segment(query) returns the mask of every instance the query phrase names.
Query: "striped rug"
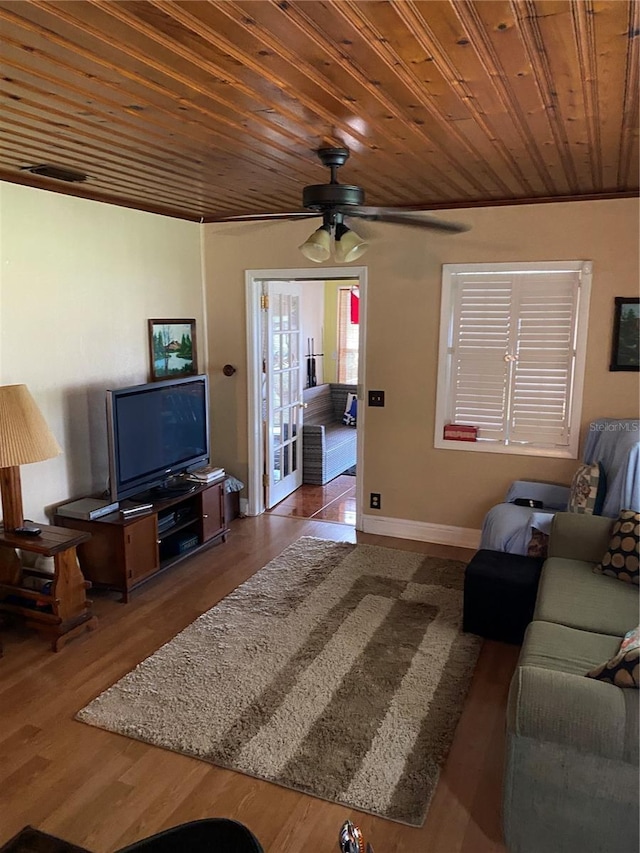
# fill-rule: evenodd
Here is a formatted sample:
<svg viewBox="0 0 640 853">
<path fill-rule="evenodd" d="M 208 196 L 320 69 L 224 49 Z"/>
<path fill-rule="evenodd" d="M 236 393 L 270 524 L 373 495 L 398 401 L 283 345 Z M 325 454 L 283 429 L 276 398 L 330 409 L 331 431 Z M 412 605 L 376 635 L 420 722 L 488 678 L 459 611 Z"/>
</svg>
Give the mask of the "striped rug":
<svg viewBox="0 0 640 853">
<path fill-rule="evenodd" d="M 422 824 L 455 730 L 480 647 L 479 638 L 461 632 L 463 563 L 406 551 L 305 537 L 297 541 L 250 579 L 78 713 L 78 720 L 360 810 L 414 825 Z"/>
</svg>

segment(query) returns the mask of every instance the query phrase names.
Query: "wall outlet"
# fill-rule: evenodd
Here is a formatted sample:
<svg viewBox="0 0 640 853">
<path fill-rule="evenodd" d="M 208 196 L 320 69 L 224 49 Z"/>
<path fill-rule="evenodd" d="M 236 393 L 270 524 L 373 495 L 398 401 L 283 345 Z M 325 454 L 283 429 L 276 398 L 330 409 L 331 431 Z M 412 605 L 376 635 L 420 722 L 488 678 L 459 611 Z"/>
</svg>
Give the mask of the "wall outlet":
<svg viewBox="0 0 640 853">
<path fill-rule="evenodd" d="M 369 390 L 368 395 L 368 405 L 371 407 L 384 407 L 385 403 L 385 392 L 378 390 Z"/>
<path fill-rule="evenodd" d="M 375 509 L 381 509 L 381 493 L 370 493 L 370 508 Z"/>
</svg>

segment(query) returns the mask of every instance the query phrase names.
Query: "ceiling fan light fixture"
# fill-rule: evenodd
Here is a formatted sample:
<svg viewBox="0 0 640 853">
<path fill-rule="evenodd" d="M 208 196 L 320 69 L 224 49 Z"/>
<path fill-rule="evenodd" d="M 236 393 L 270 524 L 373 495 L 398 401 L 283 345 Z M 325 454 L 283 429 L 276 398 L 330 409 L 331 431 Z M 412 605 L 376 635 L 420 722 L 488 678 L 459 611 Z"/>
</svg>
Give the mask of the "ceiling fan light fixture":
<svg viewBox="0 0 640 853">
<path fill-rule="evenodd" d="M 316 263 L 320 263 L 329 259 L 331 252 L 331 230 L 329 224 L 324 224 L 314 232 L 313 232 L 305 242 L 299 246 L 299 249 L 306 258 Z"/>
<path fill-rule="evenodd" d="M 336 227 L 335 234 L 335 257 L 338 262 L 350 262 L 356 260 L 366 252 L 369 247 L 369 243 L 343 224 L 339 223 Z"/>
</svg>

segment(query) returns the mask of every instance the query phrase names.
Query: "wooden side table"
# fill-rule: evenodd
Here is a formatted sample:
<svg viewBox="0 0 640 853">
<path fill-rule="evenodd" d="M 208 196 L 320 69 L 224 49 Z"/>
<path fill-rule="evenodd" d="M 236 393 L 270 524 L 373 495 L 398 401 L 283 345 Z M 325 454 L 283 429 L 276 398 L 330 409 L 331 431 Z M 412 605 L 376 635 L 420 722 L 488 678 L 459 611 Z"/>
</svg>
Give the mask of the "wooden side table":
<svg viewBox="0 0 640 853">
<path fill-rule="evenodd" d="M 27 626 L 34 628 L 51 638 L 52 648 L 57 653 L 69 639 L 86 630 L 95 630 L 98 622 L 91 609 L 92 602 L 86 599 L 86 590 L 92 585 L 82 575 L 76 555 L 76 547 L 92 538 L 89 533 L 40 524 L 42 532 L 39 536 L 20 536 L 0 530 L 0 548 L 18 549 L 54 559 L 54 574 L 32 568 L 24 567 L 17 573 L 12 567 L 12 558 L 3 560 L 0 564 L 0 611 L 18 614 L 25 619 Z M 21 579 L 29 576 L 51 581 L 51 589 L 46 592 L 25 588 Z"/>
</svg>

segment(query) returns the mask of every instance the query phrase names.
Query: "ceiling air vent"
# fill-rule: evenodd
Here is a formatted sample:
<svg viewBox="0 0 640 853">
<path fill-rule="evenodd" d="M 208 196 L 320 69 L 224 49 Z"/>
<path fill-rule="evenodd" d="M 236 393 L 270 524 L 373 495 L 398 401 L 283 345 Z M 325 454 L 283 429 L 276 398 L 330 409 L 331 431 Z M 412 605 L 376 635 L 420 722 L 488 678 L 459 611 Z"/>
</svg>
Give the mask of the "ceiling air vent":
<svg viewBox="0 0 640 853">
<path fill-rule="evenodd" d="M 61 167 L 47 164 L 21 167 L 21 171 L 27 171 L 34 174 L 67 182 L 83 182 L 87 180 L 87 175 Z"/>
</svg>

